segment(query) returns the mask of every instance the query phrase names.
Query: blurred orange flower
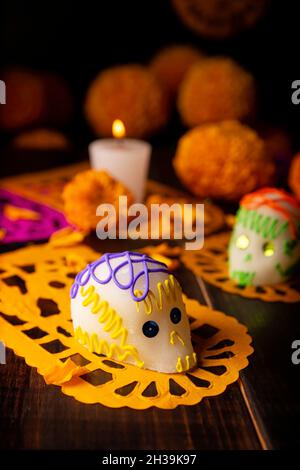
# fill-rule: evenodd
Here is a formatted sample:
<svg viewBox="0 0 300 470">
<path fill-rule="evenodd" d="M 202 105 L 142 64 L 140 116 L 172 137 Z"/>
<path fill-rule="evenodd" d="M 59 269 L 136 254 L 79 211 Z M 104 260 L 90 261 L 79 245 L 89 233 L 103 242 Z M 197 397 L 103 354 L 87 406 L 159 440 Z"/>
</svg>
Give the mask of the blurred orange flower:
<svg viewBox="0 0 300 470">
<path fill-rule="evenodd" d="M 173 163 L 176 172 L 181 181 L 191 192 L 200 197 L 209 197 L 233 201 L 237 201 L 245 194 L 255 189 L 272 183 L 275 171 L 275 166 L 265 149 L 265 144 L 255 131 L 235 121 L 226 121 L 216 124 L 208 124 L 194 128 L 188 132 L 180 139 Z"/>
<path fill-rule="evenodd" d="M 91 84 L 88 90 L 85 105 L 85 113 L 88 121 L 96 134 L 108 136 L 112 134 L 112 124 L 115 119 L 119 119 L 124 123 L 127 136 L 134 137 L 142 137 L 153 134 L 164 126 L 167 122 L 169 111 L 168 99 L 157 79 L 148 68 L 138 65 L 125 65 L 108 69 L 100 73 Z"/>
<path fill-rule="evenodd" d="M 172 4 L 184 24 L 195 32 L 208 38 L 219 39 L 230 37 L 242 31 L 252 28 L 265 13 L 270 2 L 269 0 L 261 0 L 257 1 L 249 0 L 172 0 Z"/>
<path fill-rule="evenodd" d="M 96 209 L 100 204 L 105 203 L 113 204 L 115 206 L 117 218 L 118 218 L 118 206 L 119 196 L 126 195 L 128 199 L 128 206 L 135 202 L 131 193 L 121 182 L 116 180 L 104 171 L 88 170 L 79 173 L 64 187 L 63 194 L 64 207 L 66 218 L 78 228 L 86 232 L 88 232 L 96 228 L 96 226 L 100 219 L 96 214 Z"/>
<path fill-rule="evenodd" d="M 67 85 L 61 77 L 51 73 L 38 72 L 20 68 L 8 68 L 2 73 L 1 78 L 6 83 L 6 105 L 0 107 L 0 129 L 7 131 L 13 131 L 35 125 L 62 125 L 69 121 L 73 112 L 73 100 Z"/>
<path fill-rule="evenodd" d="M 230 58 L 220 57 L 204 59 L 193 65 L 186 75 L 179 90 L 178 103 L 179 112 L 183 121 L 187 126 L 191 127 L 208 122 L 216 122 L 228 119 L 232 119 L 243 120 L 253 116 L 256 104 L 256 92 L 254 79 L 252 75 L 246 71 Z"/>
<path fill-rule="evenodd" d="M 163 85 L 171 97 L 175 96 L 183 79 L 187 72 L 194 63 L 202 59 L 205 56 L 199 50 L 191 46 L 185 45 L 174 45 L 163 49 L 155 55 L 150 64 L 150 68 Z"/>
</svg>

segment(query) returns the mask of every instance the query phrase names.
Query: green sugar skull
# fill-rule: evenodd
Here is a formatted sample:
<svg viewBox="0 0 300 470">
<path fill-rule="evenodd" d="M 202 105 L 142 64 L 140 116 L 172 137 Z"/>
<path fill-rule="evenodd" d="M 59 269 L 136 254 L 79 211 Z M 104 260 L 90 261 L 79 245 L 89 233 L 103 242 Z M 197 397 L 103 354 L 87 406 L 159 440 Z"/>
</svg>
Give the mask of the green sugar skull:
<svg viewBox="0 0 300 470">
<path fill-rule="evenodd" d="M 257 286 L 280 283 L 288 279 L 293 273 L 300 259 L 300 204 L 296 199 L 284 191 L 273 188 L 265 188 L 245 196 L 241 201 L 240 207 L 237 213 L 236 220 L 229 247 L 229 277 L 242 286 L 253 285 Z"/>
</svg>

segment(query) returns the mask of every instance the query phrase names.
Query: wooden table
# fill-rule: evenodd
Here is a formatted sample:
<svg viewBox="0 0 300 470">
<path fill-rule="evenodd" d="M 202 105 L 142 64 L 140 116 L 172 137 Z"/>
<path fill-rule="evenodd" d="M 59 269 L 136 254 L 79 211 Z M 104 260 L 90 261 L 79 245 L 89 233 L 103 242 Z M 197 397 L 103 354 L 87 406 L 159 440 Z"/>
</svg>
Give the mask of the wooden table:
<svg viewBox="0 0 300 470">
<path fill-rule="evenodd" d="M 0 365 L 0 448 L 7 449 L 169 449 L 196 449 L 200 450 L 223 449 L 266 449 L 295 448 L 300 442 L 300 433 L 298 423 L 300 416 L 300 387 L 299 382 L 300 366 L 291 364 L 292 341 L 300 338 L 300 309 L 298 304 L 265 303 L 227 294 L 196 279 L 192 273 L 181 266 L 181 277 L 184 281 L 184 289 L 188 295 L 238 318 L 242 322 L 247 325 L 252 336 L 255 352 L 250 358 L 250 365 L 242 372 L 239 380 L 228 387 L 222 395 L 204 400 L 198 405 L 190 407 L 179 407 L 174 410 L 151 409 L 140 411 L 125 408 L 115 410 L 99 405 L 85 405 L 61 393 L 58 387 L 45 385 L 44 379 L 11 351 L 7 355 L 7 365 Z M 170 176 L 169 167 L 166 163 L 159 172 L 155 166 L 151 174 L 167 182 L 166 175 Z M 153 162 L 161 161 L 161 153 L 157 152 Z M 119 248 L 119 242 L 115 241 L 114 251 Z"/>
</svg>

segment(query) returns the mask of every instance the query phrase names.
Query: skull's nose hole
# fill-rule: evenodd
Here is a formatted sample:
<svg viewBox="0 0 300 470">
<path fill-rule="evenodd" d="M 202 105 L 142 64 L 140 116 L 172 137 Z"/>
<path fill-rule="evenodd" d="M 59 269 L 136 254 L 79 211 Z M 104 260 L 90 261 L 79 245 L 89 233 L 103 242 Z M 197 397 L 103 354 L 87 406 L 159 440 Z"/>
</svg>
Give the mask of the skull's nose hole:
<svg viewBox="0 0 300 470">
<path fill-rule="evenodd" d="M 252 254 L 248 253 L 244 258 L 244 262 L 248 262 L 252 261 Z"/>
</svg>

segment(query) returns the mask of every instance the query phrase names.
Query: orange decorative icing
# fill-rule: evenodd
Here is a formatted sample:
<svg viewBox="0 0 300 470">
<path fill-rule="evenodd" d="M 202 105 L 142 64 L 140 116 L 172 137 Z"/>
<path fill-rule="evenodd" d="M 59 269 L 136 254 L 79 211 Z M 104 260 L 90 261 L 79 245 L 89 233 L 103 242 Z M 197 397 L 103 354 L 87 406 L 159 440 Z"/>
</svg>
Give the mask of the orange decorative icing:
<svg viewBox="0 0 300 470">
<path fill-rule="evenodd" d="M 254 210 L 260 207 L 265 206 L 270 208 L 281 215 L 285 219 L 288 221 L 290 230 L 293 238 L 297 238 L 297 223 L 300 223 L 300 204 L 294 197 L 283 190 L 275 188 L 264 188 L 243 197 L 240 203 L 241 206 L 249 210 Z M 291 211 L 287 206 L 288 205 L 299 211 L 298 215 Z"/>
</svg>

